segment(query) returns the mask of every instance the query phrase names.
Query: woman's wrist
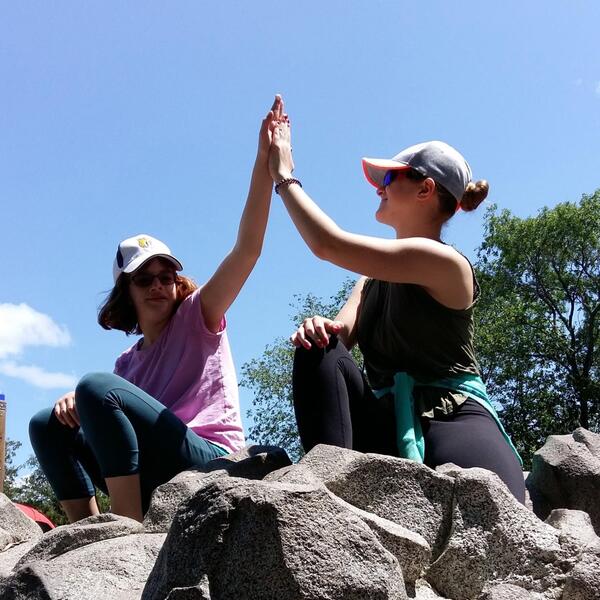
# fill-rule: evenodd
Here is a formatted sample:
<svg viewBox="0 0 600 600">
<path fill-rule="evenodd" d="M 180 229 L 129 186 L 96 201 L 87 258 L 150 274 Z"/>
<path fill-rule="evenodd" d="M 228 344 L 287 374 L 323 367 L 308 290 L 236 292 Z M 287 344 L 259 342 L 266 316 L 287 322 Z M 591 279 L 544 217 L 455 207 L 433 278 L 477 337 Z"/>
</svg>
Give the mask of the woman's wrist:
<svg viewBox="0 0 600 600">
<path fill-rule="evenodd" d="M 276 184 L 281 181 L 286 179 L 290 179 L 294 177 L 291 171 L 287 170 L 282 170 L 277 172 L 275 177 L 274 179 L 274 183 Z"/>
<path fill-rule="evenodd" d="M 287 187 L 293 184 L 299 185 L 302 189 L 302 183 L 297 178 L 291 177 L 275 180 L 275 185 L 274 189 L 277 194 L 280 194 L 280 189 L 283 187 Z"/>
</svg>

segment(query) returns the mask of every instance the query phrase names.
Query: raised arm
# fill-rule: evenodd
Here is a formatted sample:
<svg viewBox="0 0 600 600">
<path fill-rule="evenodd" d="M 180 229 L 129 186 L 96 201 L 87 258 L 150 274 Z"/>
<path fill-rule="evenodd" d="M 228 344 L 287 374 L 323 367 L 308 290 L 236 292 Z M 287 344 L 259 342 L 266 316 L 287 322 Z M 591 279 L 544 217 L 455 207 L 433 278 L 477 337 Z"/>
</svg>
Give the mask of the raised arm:
<svg viewBox="0 0 600 600">
<path fill-rule="evenodd" d="M 465 308 L 472 300 L 472 273 L 468 261 L 452 248 L 432 239 L 418 237 L 392 240 L 361 235 L 344 231 L 326 214 L 319 207 L 297 183 L 280 185 L 279 191 L 286 208 L 299 232 L 313 253 L 318 257 L 365 276 L 392 282 L 417 284 L 423 286 L 434 298 L 452 308 Z M 293 166 L 291 158 L 290 127 L 288 122 L 277 125 L 274 131 L 269 165 L 272 176 L 276 183 L 291 178 Z"/>
<path fill-rule="evenodd" d="M 234 301 L 255 265 L 261 253 L 268 218 L 272 188 L 272 182 L 268 168 L 268 155 L 274 123 L 283 118 L 283 103 L 280 96 L 276 96 L 273 106 L 263 121 L 260 129 L 257 155 L 252 174 L 249 192 L 239 225 L 237 238 L 234 246 L 202 289 L 200 297 L 204 320 L 209 330 L 215 332 L 219 330 L 224 314 Z"/>
</svg>

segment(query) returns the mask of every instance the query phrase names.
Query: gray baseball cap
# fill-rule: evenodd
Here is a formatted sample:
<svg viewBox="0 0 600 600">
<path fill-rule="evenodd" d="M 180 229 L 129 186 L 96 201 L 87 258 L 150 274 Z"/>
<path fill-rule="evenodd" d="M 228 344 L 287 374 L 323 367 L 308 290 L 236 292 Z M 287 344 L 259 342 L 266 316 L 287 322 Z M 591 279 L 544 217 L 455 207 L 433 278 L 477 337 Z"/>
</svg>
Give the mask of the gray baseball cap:
<svg viewBox="0 0 600 600">
<path fill-rule="evenodd" d="M 403 150 L 391 159 L 363 158 L 362 163 L 364 172 L 368 181 L 376 187 L 382 187 L 385 174 L 388 170 L 404 170 L 410 168 L 432 179 L 446 189 L 460 202 L 467 186 L 472 177 L 471 168 L 465 159 L 455 148 L 441 141 L 430 141 L 411 146 Z"/>
</svg>

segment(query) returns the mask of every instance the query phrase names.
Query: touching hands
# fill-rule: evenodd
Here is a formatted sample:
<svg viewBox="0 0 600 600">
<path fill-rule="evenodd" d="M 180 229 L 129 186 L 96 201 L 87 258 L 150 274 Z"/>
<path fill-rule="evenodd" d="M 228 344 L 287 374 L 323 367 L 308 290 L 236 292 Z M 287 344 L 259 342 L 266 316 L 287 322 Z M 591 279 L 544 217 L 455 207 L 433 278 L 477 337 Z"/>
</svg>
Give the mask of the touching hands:
<svg viewBox="0 0 600 600">
<path fill-rule="evenodd" d="M 75 392 L 72 391 L 59 398 L 55 405 L 54 410 L 55 415 L 60 423 L 72 428 L 76 428 L 80 426 L 80 422 L 75 403 Z"/>
<path fill-rule="evenodd" d="M 291 139 L 291 125 L 287 114 L 283 114 L 282 119 L 278 120 L 273 129 L 269 159 L 269 169 L 271 176 L 275 182 L 291 177 L 294 169 L 294 164 L 292 156 Z"/>
<path fill-rule="evenodd" d="M 284 104 L 281 96 L 277 93 L 271 108 L 263 120 L 261 126 L 259 134 L 258 154 L 259 158 L 267 161 L 271 144 L 272 143 L 273 131 L 276 125 L 284 119 Z"/>
<path fill-rule="evenodd" d="M 329 334 L 338 334 L 343 330 L 344 324 L 340 321 L 336 321 L 316 315 L 305 319 L 296 331 L 292 335 L 290 339 L 294 346 L 309 349 L 312 347 L 311 340 L 320 348 L 326 347 L 329 342 Z"/>
</svg>

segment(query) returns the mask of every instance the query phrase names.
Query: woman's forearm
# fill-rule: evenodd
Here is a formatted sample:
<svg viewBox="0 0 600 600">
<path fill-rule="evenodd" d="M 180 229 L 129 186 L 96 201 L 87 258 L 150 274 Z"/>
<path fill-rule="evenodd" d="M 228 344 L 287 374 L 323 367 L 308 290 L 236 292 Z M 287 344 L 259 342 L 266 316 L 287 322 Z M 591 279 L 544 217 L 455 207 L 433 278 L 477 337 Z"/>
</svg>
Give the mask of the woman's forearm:
<svg viewBox="0 0 600 600">
<path fill-rule="evenodd" d="M 258 156 L 253 169 L 250 186 L 245 206 L 240 220 L 236 242 L 232 251 L 249 261 L 253 259 L 255 263 L 260 255 L 262 248 L 269 214 L 272 191 L 272 180 L 269 174 L 266 159 Z"/>
</svg>

